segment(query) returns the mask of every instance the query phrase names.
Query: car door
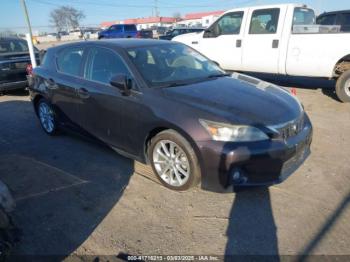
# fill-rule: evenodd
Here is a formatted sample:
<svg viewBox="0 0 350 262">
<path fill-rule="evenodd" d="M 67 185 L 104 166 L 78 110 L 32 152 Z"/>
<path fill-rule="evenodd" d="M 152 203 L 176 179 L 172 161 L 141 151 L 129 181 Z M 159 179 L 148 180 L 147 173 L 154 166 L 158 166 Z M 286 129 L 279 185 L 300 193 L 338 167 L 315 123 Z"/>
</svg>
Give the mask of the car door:
<svg viewBox="0 0 350 262">
<path fill-rule="evenodd" d="M 88 53 L 84 68 L 84 81 L 82 79 L 81 88 L 77 91 L 80 98 L 79 108 L 79 112 L 84 122 L 83 127 L 85 130 L 97 138 L 114 147 L 130 152 L 135 150 L 127 145 L 131 134 L 128 128 L 129 121 L 133 121 L 133 116 L 137 115 L 140 96 L 136 90 L 136 83 L 133 88 L 134 92 L 129 96 L 123 95 L 119 89 L 110 85 L 110 81 L 112 77 L 118 74 L 123 74 L 127 75 L 129 79 L 135 79 L 121 55 L 112 49 L 101 47 L 90 47 Z"/>
<path fill-rule="evenodd" d="M 242 48 L 243 49 L 242 62 L 244 71 L 249 71 L 271 73 L 279 73 L 278 66 L 284 18 L 285 18 L 286 8 L 273 8 L 265 9 L 254 8 L 250 9 L 248 18 L 249 22 L 249 27 L 247 26 L 244 38 L 244 42 Z"/>
<path fill-rule="evenodd" d="M 220 18 L 208 29 L 203 33 L 202 32 L 202 37 L 198 43 L 199 49 L 202 53 L 212 60 L 218 63 L 223 69 L 228 70 L 241 70 L 242 42 L 243 30 L 241 30 L 243 22 L 244 12 L 242 11 L 237 11 L 235 12 L 231 12 L 224 15 Z M 192 43 L 195 48 L 196 43 Z"/>
<path fill-rule="evenodd" d="M 61 113 L 71 121 L 77 124 L 81 124 L 81 119 L 78 113 L 78 109 L 77 104 L 79 103 L 79 99 L 77 95 L 77 90 L 80 86 L 81 76 L 81 69 L 83 58 L 85 54 L 85 48 L 82 46 L 75 46 L 71 47 L 67 47 L 57 52 L 55 59 L 57 73 L 50 73 L 44 80 L 45 84 L 48 89 L 51 103 L 58 107 Z"/>
</svg>

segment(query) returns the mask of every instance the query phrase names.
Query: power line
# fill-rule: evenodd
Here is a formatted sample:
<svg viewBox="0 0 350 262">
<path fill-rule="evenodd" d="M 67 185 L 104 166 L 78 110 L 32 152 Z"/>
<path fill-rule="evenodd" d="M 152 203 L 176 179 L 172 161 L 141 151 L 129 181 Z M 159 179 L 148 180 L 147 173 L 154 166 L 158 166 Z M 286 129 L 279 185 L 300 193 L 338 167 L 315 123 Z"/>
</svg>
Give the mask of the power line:
<svg viewBox="0 0 350 262">
<path fill-rule="evenodd" d="M 154 5 L 140 5 L 126 4 L 122 4 L 102 3 L 87 1 L 65 1 L 61 0 L 60 2 L 66 2 L 67 4 L 74 5 L 91 5 L 101 7 L 107 7 L 105 6 L 114 7 L 119 7 L 140 8 L 152 8 L 159 9 L 157 8 L 168 9 L 191 8 L 210 7 L 215 7 L 219 5 L 217 4 L 212 4 L 190 5 L 186 4 L 176 5 L 168 5 L 164 3 L 166 5 L 158 5 L 158 3 Z M 29 0 L 32 2 L 48 5 L 57 6 L 62 6 L 62 4 L 58 4 L 47 1 L 41 0 Z"/>
</svg>

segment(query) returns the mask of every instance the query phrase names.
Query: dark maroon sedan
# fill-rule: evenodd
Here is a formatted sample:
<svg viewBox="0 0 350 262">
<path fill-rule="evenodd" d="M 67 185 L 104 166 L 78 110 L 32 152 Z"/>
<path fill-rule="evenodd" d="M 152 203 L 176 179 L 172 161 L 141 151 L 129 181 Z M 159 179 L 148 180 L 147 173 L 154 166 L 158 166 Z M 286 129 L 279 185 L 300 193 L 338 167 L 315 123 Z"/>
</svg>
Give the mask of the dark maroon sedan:
<svg viewBox="0 0 350 262">
<path fill-rule="evenodd" d="M 165 41 L 128 39 L 122 40 L 89 41 L 64 45 L 48 49 L 41 66 L 34 70 L 34 84 L 30 89 L 36 113 L 45 132 L 53 136 L 61 128 L 73 128 L 99 139 L 121 154 L 145 163 L 151 164 L 156 175 L 166 187 L 176 190 L 186 190 L 201 182 L 203 188 L 211 189 L 213 185 L 229 186 L 270 185 L 282 181 L 299 167 L 309 154 L 312 135 L 312 127 L 309 119 L 299 101 L 286 90 L 269 83 L 240 74 L 228 75 L 215 64 L 202 55 L 183 44 Z"/>
</svg>

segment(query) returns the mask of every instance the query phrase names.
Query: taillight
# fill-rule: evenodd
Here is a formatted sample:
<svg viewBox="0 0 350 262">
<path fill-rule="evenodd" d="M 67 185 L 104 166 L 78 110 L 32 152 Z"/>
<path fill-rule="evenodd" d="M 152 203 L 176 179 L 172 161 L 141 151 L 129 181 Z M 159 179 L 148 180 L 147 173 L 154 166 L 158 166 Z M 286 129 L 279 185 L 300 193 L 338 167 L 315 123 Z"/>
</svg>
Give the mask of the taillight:
<svg viewBox="0 0 350 262">
<path fill-rule="evenodd" d="M 31 64 L 28 64 L 26 67 L 27 76 L 28 75 L 32 75 L 33 73 L 33 68 Z"/>
<path fill-rule="evenodd" d="M 290 91 L 292 95 L 297 96 L 297 92 L 296 88 L 291 88 Z"/>
<path fill-rule="evenodd" d="M 141 38 L 141 33 L 138 31 L 136 35 L 136 38 Z"/>
</svg>

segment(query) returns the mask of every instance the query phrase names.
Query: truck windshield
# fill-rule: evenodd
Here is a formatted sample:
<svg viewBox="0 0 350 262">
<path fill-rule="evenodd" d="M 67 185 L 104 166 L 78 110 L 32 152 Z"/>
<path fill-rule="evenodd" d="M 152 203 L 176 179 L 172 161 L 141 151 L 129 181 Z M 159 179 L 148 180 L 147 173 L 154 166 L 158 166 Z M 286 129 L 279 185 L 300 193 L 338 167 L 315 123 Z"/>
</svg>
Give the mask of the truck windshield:
<svg viewBox="0 0 350 262">
<path fill-rule="evenodd" d="M 166 44 L 162 45 L 156 45 L 152 46 L 128 49 L 128 53 L 129 57 L 148 84 L 152 87 L 165 87 L 179 85 L 183 85 L 199 81 L 204 81 L 219 77 L 226 75 L 224 71 L 220 69 L 217 65 L 194 50 L 182 44 Z"/>
<path fill-rule="evenodd" d="M 299 7 L 294 9 L 293 23 L 293 27 L 295 25 L 312 25 L 316 23 L 316 17 L 314 11 L 311 9 L 305 8 L 301 8 Z"/>
</svg>

